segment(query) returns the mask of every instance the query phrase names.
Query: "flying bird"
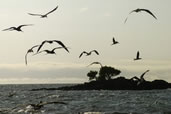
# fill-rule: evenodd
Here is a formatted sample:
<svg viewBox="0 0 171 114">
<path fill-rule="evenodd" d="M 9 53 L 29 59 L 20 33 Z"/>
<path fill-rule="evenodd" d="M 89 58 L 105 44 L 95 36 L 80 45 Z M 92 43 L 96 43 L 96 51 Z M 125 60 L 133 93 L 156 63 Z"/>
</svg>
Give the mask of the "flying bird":
<svg viewBox="0 0 171 114">
<path fill-rule="evenodd" d="M 32 26 L 34 24 L 24 24 L 26 25 L 21 25 L 17 27 L 12 27 L 2 30 L 3 31 L 7 31 L 7 30 L 11 31 L 15 30 L 19 32 L 23 32 L 21 29 L 22 27 L 27 26 Z"/>
<path fill-rule="evenodd" d="M 46 40 L 44 41 L 43 41 L 39 47 L 38 46 L 37 53 L 38 53 L 44 44 L 47 43 L 51 44 L 55 42 L 56 43 L 57 43 L 61 46 L 68 52 L 70 51 L 67 49 L 67 48 L 61 41 L 57 40 Z"/>
<path fill-rule="evenodd" d="M 32 50 L 40 45 L 36 45 L 31 48 L 29 49 L 28 50 L 25 56 L 25 63 L 27 66 L 27 57 L 28 53 L 33 53 L 34 51 Z"/>
<path fill-rule="evenodd" d="M 139 57 L 140 55 L 139 51 L 137 51 L 136 59 L 135 57 L 134 60 L 138 60 L 143 59 Z"/>
<path fill-rule="evenodd" d="M 56 49 L 60 49 L 64 47 L 57 47 L 51 50 L 44 50 L 37 52 L 39 53 L 33 54 L 36 55 L 40 53 L 45 52 L 48 54 L 56 54 L 55 51 Z"/>
<path fill-rule="evenodd" d="M 145 81 L 144 76 L 146 73 L 150 71 L 151 70 L 146 70 L 140 77 L 140 81 L 136 84 L 138 85 L 144 82 Z"/>
<path fill-rule="evenodd" d="M 117 42 L 113 36 L 113 43 L 110 45 L 114 45 L 119 43 L 118 40 Z"/>
<path fill-rule="evenodd" d="M 139 12 L 143 11 L 148 13 L 152 16 L 157 20 L 157 18 L 151 11 L 147 9 L 142 9 L 138 8 L 134 10 L 133 10 L 128 14 L 130 14 L 134 12 L 138 13 Z M 126 23 L 128 18 L 129 17 L 126 18 L 124 23 Z"/>
<path fill-rule="evenodd" d="M 79 57 L 80 59 L 83 54 L 87 54 L 85 55 L 87 56 L 91 55 L 92 52 L 96 53 L 98 56 L 99 54 L 97 50 L 93 50 L 89 52 L 83 51 L 80 55 Z"/>
<path fill-rule="evenodd" d="M 88 67 L 94 64 L 99 64 L 102 68 L 102 64 L 99 62 L 92 62 L 91 64 L 86 67 Z"/>
<path fill-rule="evenodd" d="M 43 15 L 44 14 L 36 14 L 28 13 L 29 15 L 36 16 L 40 16 L 42 18 L 47 18 L 48 15 L 56 10 L 57 10 L 58 6 L 57 5 L 54 9 Z"/>
</svg>

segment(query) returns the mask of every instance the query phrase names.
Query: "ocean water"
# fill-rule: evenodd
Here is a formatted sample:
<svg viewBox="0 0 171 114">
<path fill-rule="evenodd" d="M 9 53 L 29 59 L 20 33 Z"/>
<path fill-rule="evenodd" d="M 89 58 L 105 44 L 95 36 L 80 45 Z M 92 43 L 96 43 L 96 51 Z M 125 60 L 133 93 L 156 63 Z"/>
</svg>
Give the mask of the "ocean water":
<svg viewBox="0 0 171 114">
<path fill-rule="evenodd" d="M 0 85 L 0 114 L 171 114 L 171 89 L 161 90 L 157 90 L 135 91 L 130 90 L 114 91 L 103 90 L 77 91 L 63 91 L 59 90 L 47 91 L 43 90 L 39 91 L 30 91 L 31 89 L 42 88 L 53 88 L 61 86 L 65 86 L 61 84 L 36 84 L 34 85 Z M 47 103 L 39 109 L 35 109 L 29 104 L 37 104 L 41 102 Z M 67 104 L 55 103 L 49 103 L 52 102 L 62 102 Z"/>
</svg>

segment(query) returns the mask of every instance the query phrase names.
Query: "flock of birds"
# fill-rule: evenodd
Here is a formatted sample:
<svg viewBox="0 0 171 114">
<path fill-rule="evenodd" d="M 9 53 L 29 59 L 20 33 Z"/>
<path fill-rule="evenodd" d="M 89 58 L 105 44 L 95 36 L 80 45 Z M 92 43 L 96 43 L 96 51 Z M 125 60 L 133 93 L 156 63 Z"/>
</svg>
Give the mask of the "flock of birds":
<svg viewBox="0 0 171 114">
<path fill-rule="evenodd" d="M 27 56 L 29 53 L 33 53 L 35 54 L 32 55 L 36 55 L 39 54 L 43 52 L 46 52 L 48 54 L 56 54 L 55 51 L 55 50 L 59 49 L 63 49 L 67 52 L 69 53 L 69 48 L 66 46 L 65 45 L 62 41 L 58 40 L 46 40 L 42 41 L 39 45 L 35 45 L 31 47 L 31 48 L 27 50 L 25 57 L 25 62 L 26 66 L 28 64 L 27 61 Z M 53 104 L 62 104 L 66 105 L 66 103 L 62 102 L 44 102 L 40 101 L 42 102 L 35 104 L 29 104 L 25 107 L 27 108 L 31 108 L 30 107 L 34 109 L 34 110 L 38 110 L 42 108 L 44 105 Z M 14 31 L 14 30 L 19 32 L 23 32 L 21 28 L 24 27 L 28 26 L 32 26 L 34 24 L 26 24 L 24 25 L 20 25 L 17 27 L 12 27 L 2 30 L 3 31 Z M 47 13 L 45 14 L 40 14 L 28 13 L 29 15 L 34 16 L 39 16 L 41 18 L 47 18 L 47 16 L 58 9 L 58 6 L 56 6 L 56 7 Z M 157 19 L 156 17 L 150 10 L 146 9 L 138 9 L 140 8 L 133 10 L 128 14 L 132 14 L 134 12 L 138 13 L 139 12 L 143 11 L 149 14 L 156 19 Z M 59 46 L 54 48 L 51 50 L 41 50 L 45 44 L 52 44 L 54 43 L 59 45 Z M 99 55 L 99 52 L 96 50 L 92 50 L 88 52 L 84 51 L 79 55 L 79 59 L 80 58 L 84 55 L 86 56 L 90 56 L 92 53 L 96 53 L 94 54 Z M 144 80 L 143 76 L 148 72 L 150 71 L 148 70 L 144 72 L 140 77 L 140 79 L 136 77 L 134 77 L 132 78 L 140 81 L 138 82 L 142 82 Z M 136 56 L 134 59 L 135 60 L 140 60 L 143 58 L 140 58 L 140 53 L 138 50 Z M 115 39 L 113 36 L 112 43 L 111 45 L 115 45 L 120 43 L 119 42 L 115 40 Z M 89 66 L 95 64 L 99 64 L 102 68 L 102 64 L 99 62 L 94 62 L 87 66 Z M 128 18 L 129 17 L 127 17 L 124 22 L 125 23 L 127 22 Z M 37 49 L 35 53 L 34 52 L 34 50 L 36 47 Z M 15 106 L 14 110 L 16 108 Z"/>
<path fill-rule="evenodd" d="M 46 40 L 44 41 L 39 45 L 36 45 L 34 46 L 29 49 L 28 50 L 25 56 L 25 62 L 26 66 L 28 64 L 27 60 L 27 56 L 29 53 L 33 53 L 34 52 L 34 48 L 37 48 L 37 50 L 35 54 L 32 55 L 36 55 L 40 53 L 45 52 L 48 54 L 56 54 L 55 51 L 55 50 L 64 48 L 69 54 L 68 46 L 67 48 L 62 41 L 56 40 Z M 27 26 L 31 26 L 34 24 L 23 24 L 25 25 L 20 25 L 17 27 L 12 27 L 2 30 L 3 31 L 14 31 L 14 30 L 19 32 L 23 32 L 21 28 Z M 55 7 L 55 8 L 48 12 L 44 14 L 40 14 L 28 13 L 29 15 L 34 16 L 39 16 L 41 18 L 47 18 L 47 16 L 58 9 L 58 6 Z M 47 44 L 53 44 L 51 43 L 55 43 L 61 46 L 62 47 L 56 47 L 51 50 L 41 50 L 44 45 Z M 132 14 L 134 12 L 138 13 L 139 12 L 143 11 L 151 15 L 152 16 L 156 19 L 157 19 L 156 17 L 150 10 L 146 9 L 138 9 L 140 8 L 133 10 L 128 14 Z M 84 51 L 79 55 L 79 59 L 80 58 L 84 55 L 88 56 L 92 54 L 92 53 L 96 53 L 94 54 L 99 55 L 99 52 L 97 50 L 93 50 L 89 52 Z M 140 53 L 141 52 L 137 51 L 136 58 L 133 59 L 135 60 L 139 60 L 143 58 L 140 58 Z M 113 45 L 119 44 L 119 42 L 115 40 L 114 36 L 112 42 L 114 43 L 110 44 Z M 91 64 L 89 65 L 96 64 L 100 64 L 102 67 L 102 64 L 98 62 L 94 62 Z M 129 17 L 127 17 L 124 22 L 125 23 L 127 22 L 128 18 Z"/>
</svg>

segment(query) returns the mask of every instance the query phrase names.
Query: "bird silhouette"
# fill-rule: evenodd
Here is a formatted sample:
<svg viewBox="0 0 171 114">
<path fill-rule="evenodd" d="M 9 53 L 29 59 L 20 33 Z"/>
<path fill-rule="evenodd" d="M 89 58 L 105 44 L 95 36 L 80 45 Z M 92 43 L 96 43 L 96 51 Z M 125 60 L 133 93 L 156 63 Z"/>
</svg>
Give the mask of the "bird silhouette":
<svg viewBox="0 0 171 114">
<path fill-rule="evenodd" d="M 37 53 L 38 53 L 44 44 L 47 43 L 51 44 L 55 42 L 56 43 L 57 43 L 61 46 L 68 52 L 70 51 L 67 49 L 67 48 L 61 41 L 57 40 L 46 40 L 44 41 L 43 41 L 39 47 L 38 46 Z"/>
<path fill-rule="evenodd" d="M 157 18 L 151 11 L 147 9 L 142 9 L 138 8 L 134 10 L 133 10 L 128 14 L 130 14 L 134 12 L 138 13 L 139 12 L 143 11 L 148 13 L 152 16 L 157 20 Z M 124 22 L 125 24 L 127 21 L 128 17 L 127 17 Z"/>
<path fill-rule="evenodd" d="M 40 16 L 42 18 L 47 18 L 48 15 L 56 10 L 57 10 L 58 6 L 57 5 L 54 9 L 43 15 L 44 14 L 38 14 L 28 13 L 29 15 L 36 16 Z"/>
<path fill-rule="evenodd" d="M 19 32 L 23 32 L 21 29 L 22 27 L 27 26 L 32 26 L 34 24 L 24 24 L 26 25 L 21 25 L 17 27 L 12 27 L 2 30 L 3 31 L 7 31 L 7 30 L 11 31 L 15 30 Z"/>
<path fill-rule="evenodd" d="M 47 53 L 45 54 L 56 54 L 55 51 L 56 49 L 60 49 L 64 47 L 57 47 L 51 50 L 44 50 L 37 52 L 39 53 L 33 54 L 36 55 L 40 53 L 45 52 Z"/>
<path fill-rule="evenodd" d="M 25 56 L 25 63 L 27 66 L 27 57 L 28 53 L 33 53 L 34 52 L 33 49 L 41 45 L 36 45 L 31 48 L 29 49 L 28 50 Z"/>
<path fill-rule="evenodd" d="M 113 43 L 110 45 L 114 45 L 119 43 L 118 40 L 117 42 L 113 36 Z"/>
<path fill-rule="evenodd" d="M 139 57 L 140 55 L 139 51 L 137 51 L 136 59 L 135 57 L 134 60 L 138 60 L 143 59 Z"/>
<path fill-rule="evenodd" d="M 150 71 L 151 70 L 146 70 L 140 77 L 140 79 L 138 83 L 136 84 L 138 85 L 144 82 L 145 81 L 144 76 L 146 73 Z"/>
<path fill-rule="evenodd" d="M 56 101 L 44 102 L 40 101 L 39 103 L 35 104 L 30 104 L 26 106 L 29 107 L 31 106 L 34 110 L 38 110 L 42 108 L 44 105 L 53 104 L 60 104 L 67 105 L 67 103 L 58 101 Z"/>
<path fill-rule="evenodd" d="M 99 54 L 97 50 L 93 50 L 89 52 L 83 51 L 80 55 L 79 57 L 80 59 L 83 54 L 87 54 L 85 55 L 87 56 L 91 55 L 92 52 L 95 52 L 98 56 Z"/>
<path fill-rule="evenodd" d="M 88 67 L 94 64 L 99 64 L 102 68 L 102 64 L 99 62 L 93 62 L 86 67 Z"/>
</svg>

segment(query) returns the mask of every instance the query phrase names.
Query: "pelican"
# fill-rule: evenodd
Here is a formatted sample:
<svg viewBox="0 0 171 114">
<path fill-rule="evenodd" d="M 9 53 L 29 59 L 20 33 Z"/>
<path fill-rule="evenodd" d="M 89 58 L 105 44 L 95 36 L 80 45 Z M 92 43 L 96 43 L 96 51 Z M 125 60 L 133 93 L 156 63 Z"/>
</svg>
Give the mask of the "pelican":
<svg viewBox="0 0 171 114">
<path fill-rule="evenodd" d="M 95 52 L 98 56 L 99 54 L 97 50 L 93 50 L 89 52 L 83 51 L 80 55 L 79 57 L 80 59 L 83 54 L 87 54 L 85 55 L 87 56 L 91 55 L 92 52 Z"/>
<path fill-rule="evenodd" d="M 27 66 L 27 57 L 28 53 L 33 53 L 34 52 L 33 49 L 41 45 L 36 45 L 34 46 L 28 50 L 25 56 L 25 63 Z"/>
<path fill-rule="evenodd" d="M 113 44 L 110 45 L 114 45 L 119 43 L 119 42 L 115 40 L 114 36 L 113 38 Z"/>
<path fill-rule="evenodd" d="M 45 52 L 48 54 L 56 54 L 55 51 L 57 49 L 64 48 L 62 47 L 57 47 L 51 50 L 44 50 L 37 52 L 39 53 L 33 54 L 35 55 L 40 53 Z"/>
<path fill-rule="evenodd" d="M 137 53 L 136 58 L 134 58 L 134 60 L 138 60 L 143 59 L 139 57 L 140 54 L 138 50 Z"/>
<path fill-rule="evenodd" d="M 128 14 L 130 14 L 134 12 L 138 13 L 139 12 L 143 11 L 148 13 L 152 16 L 157 20 L 156 16 L 149 10 L 147 9 L 142 9 L 138 8 L 134 10 L 133 10 Z M 126 23 L 126 22 L 128 18 L 129 17 L 126 18 L 124 23 Z"/>
<path fill-rule="evenodd" d="M 21 29 L 22 27 L 27 26 L 32 26 L 34 24 L 24 24 L 26 25 L 21 25 L 17 27 L 12 27 L 2 30 L 3 31 L 7 31 L 7 30 L 11 31 L 15 30 L 19 32 L 23 32 Z"/>
<path fill-rule="evenodd" d="M 67 48 L 61 41 L 57 40 L 47 40 L 43 41 L 37 50 L 37 54 L 39 51 L 45 43 L 53 44 L 51 43 L 55 42 L 59 44 L 60 45 L 68 52 L 70 51 L 67 49 Z"/>
<path fill-rule="evenodd" d="M 42 18 L 47 18 L 47 14 L 48 15 L 56 10 L 57 10 L 58 6 L 57 5 L 54 9 L 43 15 L 41 14 L 36 14 L 28 13 L 29 15 L 36 16 L 40 16 Z"/>
<path fill-rule="evenodd" d="M 99 62 L 92 62 L 91 64 L 86 67 L 88 67 L 94 64 L 99 64 L 102 68 L 102 64 Z"/>
</svg>

